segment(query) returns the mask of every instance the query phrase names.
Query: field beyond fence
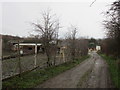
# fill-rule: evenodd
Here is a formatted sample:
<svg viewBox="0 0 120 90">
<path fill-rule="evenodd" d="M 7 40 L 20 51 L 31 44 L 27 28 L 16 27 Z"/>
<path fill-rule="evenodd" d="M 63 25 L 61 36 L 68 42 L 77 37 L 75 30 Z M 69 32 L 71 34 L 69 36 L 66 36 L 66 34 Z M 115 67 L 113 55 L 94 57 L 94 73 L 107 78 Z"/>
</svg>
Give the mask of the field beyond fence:
<svg viewBox="0 0 120 90">
<path fill-rule="evenodd" d="M 7 80 L 3 81 L 3 89 L 7 88 L 6 89 L 6 90 L 10 88 L 33 88 L 37 86 L 38 85 L 39 85 L 50 78 L 51 78 L 65 71 L 74 67 L 79 64 L 83 61 L 87 59 L 88 57 L 89 59 L 89 56 L 85 56 L 83 57 L 82 57 L 79 59 L 74 60 L 74 62 L 72 61 L 68 62 L 55 66 L 42 69 L 37 68 L 37 69 L 27 73 L 23 73 L 21 76 L 21 77 L 16 76 L 13 78 L 11 78 Z"/>
<path fill-rule="evenodd" d="M 34 54 L 21 56 L 20 59 L 21 65 L 21 69 L 22 73 L 25 72 L 32 70 L 37 67 L 38 67 L 43 68 L 47 67 L 47 63 L 45 62 L 47 62 L 47 58 L 45 54 L 43 54 L 39 53 L 38 55 L 37 53 L 36 66 L 36 67 L 34 67 L 35 65 L 34 66 L 35 55 Z M 3 60 L 2 61 L 2 80 L 12 77 L 19 74 L 19 61 L 18 57 L 13 57 L 15 58 L 10 58 Z M 56 57 L 56 65 L 58 65 L 64 63 L 62 56 L 58 54 Z M 64 57 L 68 59 L 64 59 L 68 61 L 70 60 L 66 57 Z M 53 63 L 53 59 L 51 59 L 51 63 Z"/>
</svg>

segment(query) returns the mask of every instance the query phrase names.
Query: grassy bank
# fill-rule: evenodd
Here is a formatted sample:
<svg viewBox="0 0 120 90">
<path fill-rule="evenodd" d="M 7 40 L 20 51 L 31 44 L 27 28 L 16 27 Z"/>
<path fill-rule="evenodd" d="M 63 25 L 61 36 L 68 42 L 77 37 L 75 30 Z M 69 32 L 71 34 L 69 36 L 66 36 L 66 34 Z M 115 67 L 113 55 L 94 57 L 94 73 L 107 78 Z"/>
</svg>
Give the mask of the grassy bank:
<svg viewBox="0 0 120 90">
<path fill-rule="evenodd" d="M 31 88 L 36 86 L 42 83 L 46 80 L 48 80 L 48 79 L 57 75 L 67 70 L 72 68 L 80 63 L 86 59 L 90 57 L 89 56 L 85 56 L 81 58 L 77 60 L 76 60 L 73 62 L 68 62 L 57 66 L 51 67 L 44 69 L 38 69 L 31 72 L 22 74 L 21 77 L 21 78 L 17 76 L 8 80 L 4 81 L 3 82 L 3 88 Z"/>
<path fill-rule="evenodd" d="M 119 78 L 120 73 L 117 62 L 119 61 L 117 60 L 115 60 L 115 58 L 107 56 L 103 54 L 100 54 L 107 62 L 108 63 L 110 72 L 111 78 L 114 84 L 117 88 L 120 88 L 120 76 Z"/>
</svg>

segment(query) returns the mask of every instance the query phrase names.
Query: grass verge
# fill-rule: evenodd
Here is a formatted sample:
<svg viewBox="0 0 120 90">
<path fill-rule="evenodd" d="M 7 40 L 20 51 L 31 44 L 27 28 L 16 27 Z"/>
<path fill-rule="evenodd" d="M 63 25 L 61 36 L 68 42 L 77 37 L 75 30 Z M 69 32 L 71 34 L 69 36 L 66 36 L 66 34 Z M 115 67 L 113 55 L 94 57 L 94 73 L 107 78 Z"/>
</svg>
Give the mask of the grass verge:
<svg viewBox="0 0 120 90">
<path fill-rule="evenodd" d="M 51 67 L 44 69 L 39 69 L 32 71 L 31 72 L 22 74 L 21 77 L 16 76 L 13 78 L 6 80 L 2 82 L 3 86 L 3 88 L 31 88 L 35 87 L 40 84 L 49 79 L 50 78 L 51 78 L 69 69 L 70 69 L 79 64 L 86 59 L 90 57 L 89 56 L 85 56 L 81 58 L 76 60 L 73 62 L 68 62 L 57 66 Z"/>
<path fill-rule="evenodd" d="M 120 77 L 119 76 L 120 74 L 117 62 L 117 60 L 115 60 L 115 58 L 109 56 L 103 55 L 105 54 L 100 54 L 100 56 L 102 56 L 107 62 L 109 66 L 109 69 L 111 77 L 112 80 L 114 85 L 115 85 L 116 88 L 120 88 Z"/>
</svg>

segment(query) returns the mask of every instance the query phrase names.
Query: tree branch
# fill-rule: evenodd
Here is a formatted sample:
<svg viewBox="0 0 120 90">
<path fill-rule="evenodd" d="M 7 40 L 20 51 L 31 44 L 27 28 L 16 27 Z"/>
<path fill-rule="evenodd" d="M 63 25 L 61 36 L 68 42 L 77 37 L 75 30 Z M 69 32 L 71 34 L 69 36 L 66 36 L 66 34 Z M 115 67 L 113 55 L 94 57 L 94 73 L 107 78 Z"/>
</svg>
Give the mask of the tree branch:
<svg viewBox="0 0 120 90">
<path fill-rule="evenodd" d="M 90 4 L 90 7 L 97 1 L 95 0 Z"/>
</svg>

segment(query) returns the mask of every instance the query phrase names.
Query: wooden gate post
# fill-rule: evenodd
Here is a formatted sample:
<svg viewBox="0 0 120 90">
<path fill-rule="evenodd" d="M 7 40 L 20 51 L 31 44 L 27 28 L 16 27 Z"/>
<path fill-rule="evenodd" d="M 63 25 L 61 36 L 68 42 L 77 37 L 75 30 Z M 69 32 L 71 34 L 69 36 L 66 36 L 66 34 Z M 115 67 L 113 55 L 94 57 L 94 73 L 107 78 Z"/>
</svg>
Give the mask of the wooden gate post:
<svg viewBox="0 0 120 90">
<path fill-rule="evenodd" d="M 0 37 L 0 90 L 2 89 L 2 34 Z"/>
<path fill-rule="evenodd" d="M 37 44 L 36 42 L 35 49 L 35 57 L 34 64 L 34 68 L 36 68 L 36 64 L 37 58 Z"/>
<path fill-rule="evenodd" d="M 19 67 L 19 78 L 21 75 L 21 66 L 20 53 L 20 48 L 19 43 L 20 43 L 18 39 L 18 55 L 19 63 L 18 61 Z"/>
</svg>

